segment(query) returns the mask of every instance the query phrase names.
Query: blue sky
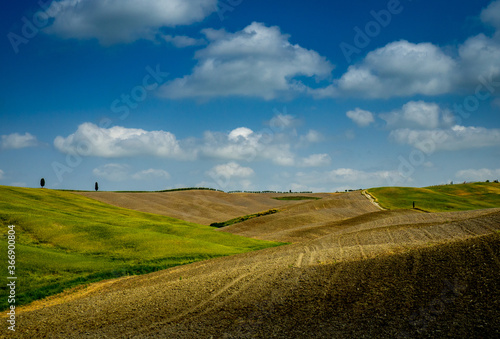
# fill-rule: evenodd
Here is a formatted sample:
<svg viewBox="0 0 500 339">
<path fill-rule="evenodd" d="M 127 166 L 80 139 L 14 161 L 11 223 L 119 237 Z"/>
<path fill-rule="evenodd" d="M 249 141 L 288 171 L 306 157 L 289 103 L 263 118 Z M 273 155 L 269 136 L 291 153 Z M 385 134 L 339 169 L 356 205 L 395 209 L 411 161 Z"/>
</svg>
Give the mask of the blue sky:
<svg viewBox="0 0 500 339">
<path fill-rule="evenodd" d="M 500 1 L 473 1 L 463 2 L 415 0 L 365 1 L 319 1 L 201 0 L 108 0 L 11 1 L 1 13 L 2 44 L 0 52 L 0 185 L 36 187 L 43 176 L 49 189 L 92 189 L 96 180 L 102 190 L 158 190 L 178 187 L 203 186 L 226 190 L 259 190 L 330 191 L 381 186 L 424 186 L 452 182 L 500 179 Z"/>
</svg>

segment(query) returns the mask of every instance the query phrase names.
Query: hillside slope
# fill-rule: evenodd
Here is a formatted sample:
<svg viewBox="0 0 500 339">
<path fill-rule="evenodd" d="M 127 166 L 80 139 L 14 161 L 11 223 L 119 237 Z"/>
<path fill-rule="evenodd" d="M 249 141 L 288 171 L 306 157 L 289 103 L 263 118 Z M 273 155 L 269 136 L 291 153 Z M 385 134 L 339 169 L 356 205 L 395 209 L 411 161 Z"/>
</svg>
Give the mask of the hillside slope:
<svg viewBox="0 0 500 339">
<path fill-rule="evenodd" d="M 221 228 L 220 231 L 261 239 L 282 239 L 279 241 L 291 242 L 295 242 L 304 240 L 304 233 L 309 234 L 312 229 L 316 229 L 346 219 L 379 211 L 379 208 L 372 204 L 362 195 L 358 192 L 351 192 L 340 194 L 331 194 L 319 200 L 305 201 L 279 208 L 279 213 L 264 216 Z"/>
<path fill-rule="evenodd" d="M 283 338 L 433 337 L 440 336 L 461 337 L 494 337 L 500 334 L 499 294 L 498 290 L 500 261 L 500 209 L 431 214 L 414 211 L 387 211 L 373 210 L 368 199 L 358 201 L 359 191 L 342 196 L 357 202 L 339 206 L 339 217 L 330 223 L 324 221 L 298 226 L 287 232 L 284 222 L 274 233 L 296 238 L 295 244 L 272 248 L 180 266 L 149 274 L 101 282 L 22 307 L 18 311 L 20 337 L 43 337 L 52 335 L 63 338 L 138 337 L 196 338 L 200 337 L 229 338 Z M 322 211 L 318 200 L 288 207 L 292 212 L 296 209 Z M 262 225 L 260 235 L 255 232 L 255 237 L 272 237 Z M 355 213 L 357 205 L 367 213 Z M 279 216 L 282 212 L 256 219 Z M 323 206 L 328 211 L 329 202 Z"/>
<path fill-rule="evenodd" d="M 414 201 L 417 208 L 431 212 L 470 210 L 479 209 L 500 207 L 500 183 L 469 183 L 467 184 L 462 184 L 434 186 L 422 188 L 402 187 L 386 187 L 369 189 L 368 192 L 384 207 L 390 209 L 405 209 L 412 208 Z"/>
<path fill-rule="evenodd" d="M 295 201 L 277 200 L 272 198 L 284 196 L 281 194 L 267 193 L 263 194 L 245 193 L 229 193 L 202 190 L 140 193 L 91 192 L 77 192 L 75 193 L 113 205 L 145 212 L 169 216 L 188 221 L 208 225 L 215 222 L 221 222 L 241 216 L 256 213 L 274 208 L 301 203 L 301 201 Z M 332 194 L 304 194 L 305 196 L 328 197 Z"/>
<path fill-rule="evenodd" d="M 84 283 L 115 277 L 150 272 L 178 265 L 220 256 L 231 255 L 278 245 L 277 243 L 258 241 L 220 232 L 216 232 L 214 228 L 167 217 L 129 210 L 109 205 L 71 193 L 44 189 L 34 189 L 0 186 L 0 261 L 7 263 L 7 225 L 15 225 L 16 237 L 16 273 L 23 286 L 18 291 L 17 305 L 52 294 L 60 292 L 66 288 Z M 6 285 L 2 284 L 0 292 L 1 308 L 6 308 Z"/>
</svg>

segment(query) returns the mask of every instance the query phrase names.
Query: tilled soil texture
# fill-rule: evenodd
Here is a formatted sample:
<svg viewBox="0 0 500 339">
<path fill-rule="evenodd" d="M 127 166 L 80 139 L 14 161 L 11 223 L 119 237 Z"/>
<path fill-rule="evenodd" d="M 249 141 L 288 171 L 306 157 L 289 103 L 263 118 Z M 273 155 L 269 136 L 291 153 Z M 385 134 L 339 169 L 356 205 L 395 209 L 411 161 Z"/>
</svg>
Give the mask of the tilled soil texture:
<svg viewBox="0 0 500 339">
<path fill-rule="evenodd" d="M 469 337 L 480 338 L 500 336 L 500 274 L 500 209 L 434 214 L 408 210 L 380 211 L 357 191 L 334 198 L 303 202 L 286 206 L 283 211 L 230 226 L 222 230 L 267 239 L 294 240 L 293 244 L 181 266 L 146 275 L 129 277 L 97 283 L 19 308 L 16 336 L 26 338 L 318 338 L 400 338 Z"/>
<path fill-rule="evenodd" d="M 79 192 L 75 193 L 113 205 L 145 212 L 158 214 L 206 225 L 216 222 L 221 222 L 245 215 L 252 214 L 274 208 L 302 203 L 304 201 L 277 200 L 272 198 L 288 195 L 269 193 L 270 194 L 234 193 L 230 194 L 221 192 L 205 190 L 191 190 L 187 191 L 158 192 L 146 193 L 126 193 L 104 192 Z M 333 194 L 325 193 L 323 194 L 296 194 L 311 197 L 330 198 Z"/>
</svg>

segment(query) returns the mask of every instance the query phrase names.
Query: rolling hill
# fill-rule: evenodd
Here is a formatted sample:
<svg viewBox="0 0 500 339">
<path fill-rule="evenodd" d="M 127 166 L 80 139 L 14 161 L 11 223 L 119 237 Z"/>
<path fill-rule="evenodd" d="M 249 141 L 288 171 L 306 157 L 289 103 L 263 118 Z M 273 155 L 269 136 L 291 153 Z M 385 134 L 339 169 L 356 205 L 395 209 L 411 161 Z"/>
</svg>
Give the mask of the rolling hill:
<svg viewBox="0 0 500 339">
<path fill-rule="evenodd" d="M 222 222 L 242 216 L 256 213 L 279 207 L 302 202 L 300 201 L 276 200 L 272 198 L 284 196 L 283 194 L 267 193 L 263 194 L 245 193 L 238 193 L 230 194 L 222 192 L 203 190 L 191 190 L 187 191 L 155 192 L 130 192 L 126 193 L 110 192 L 75 192 L 79 194 L 109 204 L 130 209 L 169 216 L 192 222 L 208 225 L 214 222 Z M 304 196 L 321 198 L 331 196 L 331 194 L 304 194 Z"/>
<path fill-rule="evenodd" d="M 497 288 L 500 283 L 500 208 L 429 213 L 411 209 L 382 210 L 359 192 L 317 195 L 322 199 L 279 201 L 266 194 L 242 196 L 217 192 L 204 192 L 204 206 L 231 206 L 230 200 L 254 202 L 257 207 L 276 208 L 279 212 L 248 219 L 219 229 L 212 233 L 244 236 L 291 244 L 205 260 L 142 275 L 121 277 L 67 290 L 63 293 L 20 307 L 17 311 L 19 337 L 91 338 L 112 337 L 143 338 L 323 338 L 327 337 L 358 338 L 500 337 L 500 295 Z M 207 222 L 219 221 L 239 208 L 236 202 L 231 213 L 213 214 L 206 218 Z M 138 200 L 138 209 L 142 209 L 147 202 L 147 195 Z M 157 203 L 158 210 L 174 209 L 174 205 L 163 207 Z M 179 205 L 180 212 L 189 216 L 189 210 Z M 193 199 L 200 199 L 201 193 L 192 191 Z M 274 201 L 276 205 L 268 205 L 268 200 Z M 122 213 L 134 211 L 118 209 Z"/>
<path fill-rule="evenodd" d="M 466 184 L 444 185 L 421 188 L 403 187 L 392 187 L 372 188 L 367 191 L 376 198 L 377 202 L 383 207 L 390 209 L 406 208 L 412 208 L 412 203 L 415 202 L 417 208 L 431 212 L 470 210 L 486 208 L 500 207 L 500 183 L 468 183 Z"/>
<path fill-rule="evenodd" d="M 15 224 L 16 236 L 16 263 L 18 279 L 22 282 L 22 289 L 18 290 L 17 306 L 59 292 L 69 287 L 109 278 L 145 273 L 219 256 L 231 255 L 278 245 L 276 242 L 266 242 L 218 232 L 212 227 L 192 223 L 168 217 L 139 212 L 113 206 L 71 193 L 44 189 L 19 188 L 0 186 L 0 235 L 3 240 L 0 245 L 0 261 L 7 262 L 7 225 Z M 6 287 L 2 285 L 1 308 L 6 308 Z"/>
</svg>

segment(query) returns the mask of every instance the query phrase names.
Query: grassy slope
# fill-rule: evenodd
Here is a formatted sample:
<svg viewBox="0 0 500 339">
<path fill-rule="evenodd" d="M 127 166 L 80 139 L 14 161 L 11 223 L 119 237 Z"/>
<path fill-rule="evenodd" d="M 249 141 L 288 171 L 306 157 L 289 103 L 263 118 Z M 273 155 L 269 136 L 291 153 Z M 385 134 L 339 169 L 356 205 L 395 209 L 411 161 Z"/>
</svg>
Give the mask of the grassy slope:
<svg viewBox="0 0 500 339">
<path fill-rule="evenodd" d="M 7 225 L 15 225 L 16 235 L 17 305 L 24 304 L 48 295 L 60 292 L 66 288 L 80 284 L 130 274 L 144 273 L 214 257 L 229 255 L 275 246 L 280 243 L 259 241 L 221 232 L 215 232 L 212 227 L 191 223 L 167 217 L 119 208 L 67 192 L 0 186 L 0 257 L 2 270 L 6 275 L 7 265 Z M 3 285 L 0 292 L 1 310 L 6 307 L 6 290 Z"/>
<path fill-rule="evenodd" d="M 412 208 L 412 202 L 415 201 L 416 207 L 430 212 L 453 211 L 468 210 L 488 208 L 500 207 L 500 184 L 496 183 L 471 183 L 469 184 L 463 184 L 436 186 L 422 188 L 400 187 L 386 187 L 369 189 L 368 192 L 373 195 L 382 207 L 389 209 L 401 209 Z"/>
</svg>

